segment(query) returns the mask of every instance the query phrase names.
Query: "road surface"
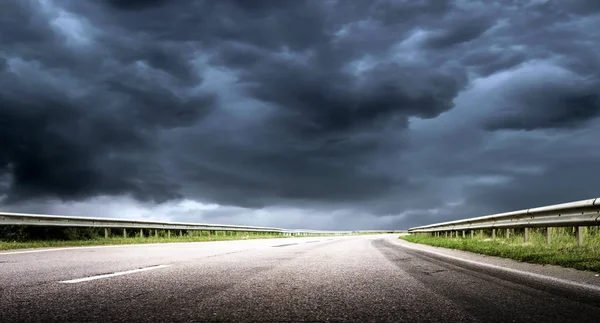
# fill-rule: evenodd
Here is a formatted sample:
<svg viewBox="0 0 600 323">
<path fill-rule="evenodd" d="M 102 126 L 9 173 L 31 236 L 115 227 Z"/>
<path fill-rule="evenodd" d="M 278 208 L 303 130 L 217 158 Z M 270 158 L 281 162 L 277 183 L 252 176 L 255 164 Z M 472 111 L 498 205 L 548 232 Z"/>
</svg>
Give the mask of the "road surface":
<svg viewBox="0 0 600 323">
<path fill-rule="evenodd" d="M 523 264 L 465 253 L 399 242 L 396 235 L 324 238 L 300 238 L 151 245 L 71 248 L 59 250 L 24 252 L 0 252 L 0 322 L 442 322 L 597 322 L 600 315 L 600 279 L 592 273 Z"/>
</svg>

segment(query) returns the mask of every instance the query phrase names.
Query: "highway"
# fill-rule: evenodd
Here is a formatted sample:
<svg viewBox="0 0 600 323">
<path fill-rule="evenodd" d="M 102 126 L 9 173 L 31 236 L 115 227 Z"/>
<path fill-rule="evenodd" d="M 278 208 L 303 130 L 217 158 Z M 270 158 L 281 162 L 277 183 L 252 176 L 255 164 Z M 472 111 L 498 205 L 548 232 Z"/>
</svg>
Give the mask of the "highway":
<svg viewBox="0 0 600 323">
<path fill-rule="evenodd" d="M 529 322 L 597 322 L 600 315 L 600 279 L 596 274 L 548 266 L 539 266 L 397 241 L 397 235 L 371 235 L 368 236 L 271 239 L 259 240 L 74 248 L 0 252 L 0 322 Z"/>
</svg>

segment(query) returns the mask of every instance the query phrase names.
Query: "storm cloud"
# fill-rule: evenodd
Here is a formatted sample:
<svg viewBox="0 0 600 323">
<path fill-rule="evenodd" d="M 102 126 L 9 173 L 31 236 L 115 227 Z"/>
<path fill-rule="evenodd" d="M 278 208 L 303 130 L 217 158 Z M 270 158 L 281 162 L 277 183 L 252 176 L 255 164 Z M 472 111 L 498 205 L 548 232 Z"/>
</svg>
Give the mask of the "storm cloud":
<svg viewBox="0 0 600 323">
<path fill-rule="evenodd" d="M 316 0 L 312 1 L 188 0 L 9 0 L 0 2 L 0 203 L 5 210 L 122 217 L 151 217 L 160 219 L 336 229 L 402 227 L 595 197 L 600 190 L 594 167 L 600 159 L 600 52 L 600 11 L 596 1 L 507 1 L 493 4 L 477 1 Z"/>
</svg>

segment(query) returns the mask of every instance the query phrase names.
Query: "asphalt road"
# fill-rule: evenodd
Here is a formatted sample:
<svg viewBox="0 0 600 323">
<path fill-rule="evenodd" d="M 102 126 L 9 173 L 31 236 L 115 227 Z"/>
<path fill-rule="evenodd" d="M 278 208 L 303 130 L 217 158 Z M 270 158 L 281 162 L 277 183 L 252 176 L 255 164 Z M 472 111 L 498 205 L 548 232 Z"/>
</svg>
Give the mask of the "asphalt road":
<svg viewBox="0 0 600 323">
<path fill-rule="evenodd" d="M 265 240 L 63 249 L 39 252 L 0 252 L 0 322 L 324 322 L 597 322 L 600 315 L 600 279 L 593 274 L 557 268 L 513 263 L 497 259 L 397 242 L 396 236 L 273 239 Z"/>
</svg>

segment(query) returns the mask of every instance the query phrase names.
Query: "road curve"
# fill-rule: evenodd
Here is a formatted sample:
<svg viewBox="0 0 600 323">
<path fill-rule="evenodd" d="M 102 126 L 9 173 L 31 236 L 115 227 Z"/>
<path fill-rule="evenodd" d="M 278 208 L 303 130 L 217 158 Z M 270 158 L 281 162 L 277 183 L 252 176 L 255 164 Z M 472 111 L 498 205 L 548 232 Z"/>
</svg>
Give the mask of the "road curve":
<svg viewBox="0 0 600 323">
<path fill-rule="evenodd" d="M 563 280 L 542 279 L 542 275 L 528 277 L 516 271 L 504 271 L 499 267 L 486 267 L 473 262 L 462 262 L 459 256 L 447 258 L 412 245 L 397 244 L 396 236 L 379 235 L 375 236 L 321 238 L 303 238 L 87 248 L 28 252 L 0 252 L 0 322 L 311 322 L 596 322 L 600 314 L 600 286 L 587 284 L 571 285 Z"/>
</svg>

